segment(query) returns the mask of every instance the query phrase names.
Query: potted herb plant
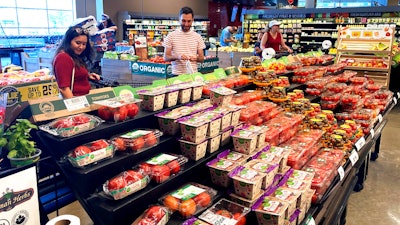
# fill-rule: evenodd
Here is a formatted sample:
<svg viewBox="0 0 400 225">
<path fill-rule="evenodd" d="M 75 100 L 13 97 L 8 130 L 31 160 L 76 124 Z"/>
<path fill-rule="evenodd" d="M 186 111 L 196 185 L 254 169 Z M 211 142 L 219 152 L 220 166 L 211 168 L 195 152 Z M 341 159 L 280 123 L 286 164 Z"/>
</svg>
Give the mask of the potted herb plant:
<svg viewBox="0 0 400 225">
<path fill-rule="evenodd" d="M 5 147 L 8 151 L 7 157 L 10 161 L 11 166 L 14 167 L 24 166 L 38 161 L 40 157 L 41 151 L 40 149 L 36 148 L 36 142 L 31 139 L 30 131 L 33 129 L 38 129 L 38 127 L 26 119 L 17 119 L 15 124 L 11 125 L 2 135 L 0 139 L 0 146 Z"/>
</svg>

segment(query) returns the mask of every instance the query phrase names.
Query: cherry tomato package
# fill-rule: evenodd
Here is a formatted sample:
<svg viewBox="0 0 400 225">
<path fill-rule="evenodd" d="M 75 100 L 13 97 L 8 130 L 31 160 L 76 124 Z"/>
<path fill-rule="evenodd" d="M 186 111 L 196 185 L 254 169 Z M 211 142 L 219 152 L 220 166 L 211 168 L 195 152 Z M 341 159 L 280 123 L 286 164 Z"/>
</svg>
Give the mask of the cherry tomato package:
<svg viewBox="0 0 400 225">
<path fill-rule="evenodd" d="M 164 134 L 160 131 L 155 129 L 138 129 L 113 137 L 111 140 L 116 147 L 116 151 L 121 151 L 138 153 L 148 149 L 155 146 L 159 143 L 159 138 Z"/>
<path fill-rule="evenodd" d="M 118 122 L 125 121 L 125 120 L 133 118 L 138 114 L 139 110 L 137 103 L 141 101 L 142 100 L 132 98 L 128 98 L 117 97 L 113 98 L 100 101 L 95 101 L 94 103 L 100 106 L 97 111 L 99 117 L 106 121 Z"/>
<path fill-rule="evenodd" d="M 98 139 L 100 140 L 93 141 L 77 147 L 68 153 L 67 157 L 70 163 L 74 166 L 79 168 L 93 164 L 105 159 L 112 158 L 114 155 L 115 150 L 115 146 L 111 142 L 104 139 Z"/>
<path fill-rule="evenodd" d="M 127 170 L 120 173 L 114 177 L 106 181 L 103 185 L 103 189 L 104 193 L 109 196 L 115 200 L 118 200 L 130 195 L 142 189 L 147 186 L 150 181 L 150 177 L 146 171 L 139 169 L 140 170 L 135 170 Z"/>
<path fill-rule="evenodd" d="M 151 180 L 157 183 L 161 183 L 167 180 L 172 176 L 178 173 L 182 170 L 184 165 L 188 160 L 185 156 L 179 155 L 162 153 L 158 155 L 145 161 L 139 164 L 138 167 L 143 170 L 150 174 Z"/>
<path fill-rule="evenodd" d="M 183 218 L 187 218 L 191 217 L 211 205 L 215 199 L 217 191 L 209 187 L 196 183 L 187 183 L 179 188 L 163 196 L 158 201 L 171 210 L 178 212 Z"/>
<path fill-rule="evenodd" d="M 246 225 L 246 215 L 250 212 L 250 208 L 240 205 L 236 203 L 223 198 L 221 199 L 211 207 L 204 212 L 199 216 L 200 219 L 211 224 L 222 224 L 226 225 L 230 224 L 235 225 Z"/>
<path fill-rule="evenodd" d="M 91 115 L 84 113 L 80 114 L 64 117 L 53 120 L 53 121 L 43 125 L 40 125 L 38 128 L 49 133 L 56 136 L 65 137 L 69 137 L 92 129 L 100 125 L 104 121 L 96 116 Z"/>
<path fill-rule="evenodd" d="M 160 205 L 152 205 L 147 209 L 145 210 L 143 214 L 134 221 L 131 225 L 166 225 L 169 220 L 171 216 L 172 212 L 171 210 L 164 206 Z"/>
</svg>

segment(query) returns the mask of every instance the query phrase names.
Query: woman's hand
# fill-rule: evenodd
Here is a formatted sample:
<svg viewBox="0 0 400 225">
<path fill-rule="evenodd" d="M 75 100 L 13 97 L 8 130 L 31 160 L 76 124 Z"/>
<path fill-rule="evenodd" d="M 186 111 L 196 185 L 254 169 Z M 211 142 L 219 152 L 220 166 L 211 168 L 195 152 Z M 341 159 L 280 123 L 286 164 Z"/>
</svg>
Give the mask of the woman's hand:
<svg viewBox="0 0 400 225">
<path fill-rule="evenodd" d="M 99 75 L 95 73 L 89 73 L 89 79 L 94 80 L 100 80 L 100 75 Z"/>
</svg>

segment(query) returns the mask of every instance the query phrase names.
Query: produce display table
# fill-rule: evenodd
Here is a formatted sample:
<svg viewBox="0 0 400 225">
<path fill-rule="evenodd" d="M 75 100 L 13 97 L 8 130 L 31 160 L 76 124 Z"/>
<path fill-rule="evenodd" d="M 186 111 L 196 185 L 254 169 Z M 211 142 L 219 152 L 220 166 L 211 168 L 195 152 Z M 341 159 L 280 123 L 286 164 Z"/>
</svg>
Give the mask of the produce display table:
<svg viewBox="0 0 400 225">
<path fill-rule="evenodd" d="M 133 119 L 117 123 L 104 123 L 93 130 L 65 138 L 60 138 L 38 130 L 37 135 L 47 151 L 51 154 L 76 196 L 95 224 L 129 224 L 134 220 L 146 209 L 149 204 L 154 204 L 164 194 L 190 181 L 202 183 L 207 185 L 210 181 L 208 169 L 204 165 L 224 149 L 229 149 L 229 145 L 197 161 L 190 160 L 184 167 L 182 171 L 165 182 L 160 184 L 151 184 L 129 197 L 116 201 L 105 198 L 101 193 L 102 185 L 105 180 L 113 176 L 119 171 L 129 169 L 148 158 L 162 152 L 180 154 L 180 149 L 175 136 L 162 136 L 159 144 L 151 149 L 135 154 L 117 154 L 112 158 L 87 168 L 74 168 L 62 157 L 70 150 L 79 145 L 101 138 L 109 139 L 113 135 L 125 132 L 134 128 L 158 128 L 157 118 L 153 115 L 159 112 L 150 112 L 140 111 L 138 115 Z M 316 224 L 338 224 L 345 220 L 347 202 L 350 195 L 355 187 L 362 187 L 368 170 L 368 163 L 371 157 L 371 153 L 377 155 L 379 151 L 379 145 L 381 133 L 387 122 L 385 116 L 397 103 L 398 94 L 394 96 L 397 100 L 393 100 L 373 129 L 373 135 L 366 136 L 364 145 L 357 145 L 353 151 L 359 157 L 353 162 L 348 160 L 343 167 L 343 176 L 337 175 L 325 194 L 318 204 L 312 206 L 306 215 L 306 219 L 301 224 L 307 224 L 308 220 L 314 220 Z M 182 220 L 173 216 L 168 224 L 181 224 Z M 254 215 L 249 217 L 248 224 L 256 224 Z M 293 84 L 289 89 L 301 88 L 305 85 Z M 246 88 L 255 88 L 252 84 Z"/>
</svg>

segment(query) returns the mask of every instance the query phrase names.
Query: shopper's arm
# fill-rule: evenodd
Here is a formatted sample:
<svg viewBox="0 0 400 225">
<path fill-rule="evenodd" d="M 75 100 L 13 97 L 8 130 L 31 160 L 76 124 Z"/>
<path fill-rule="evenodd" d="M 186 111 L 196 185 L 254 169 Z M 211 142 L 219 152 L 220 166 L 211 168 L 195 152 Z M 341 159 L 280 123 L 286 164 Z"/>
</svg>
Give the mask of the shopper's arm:
<svg viewBox="0 0 400 225">
<path fill-rule="evenodd" d="M 267 42 L 268 40 L 268 36 L 267 32 L 265 33 L 264 33 L 262 38 L 261 41 L 260 46 L 261 50 L 264 50 Z"/>
<path fill-rule="evenodd" d="M 62 87 L 64 88 L 59 88 L 60 92 L 64 99 L 65 98 L 72 98 L 73 96 L 73 94 L 70 88 L 71 87 Z"/>
<path fill-rule="evenodd" d="M 287 46 L 282 36 L 281 40 L 281 44 L 282 48 L 286 49 L 289 53 L 292 53 L 294 51 L 288 46 Z"/>
</svg>

